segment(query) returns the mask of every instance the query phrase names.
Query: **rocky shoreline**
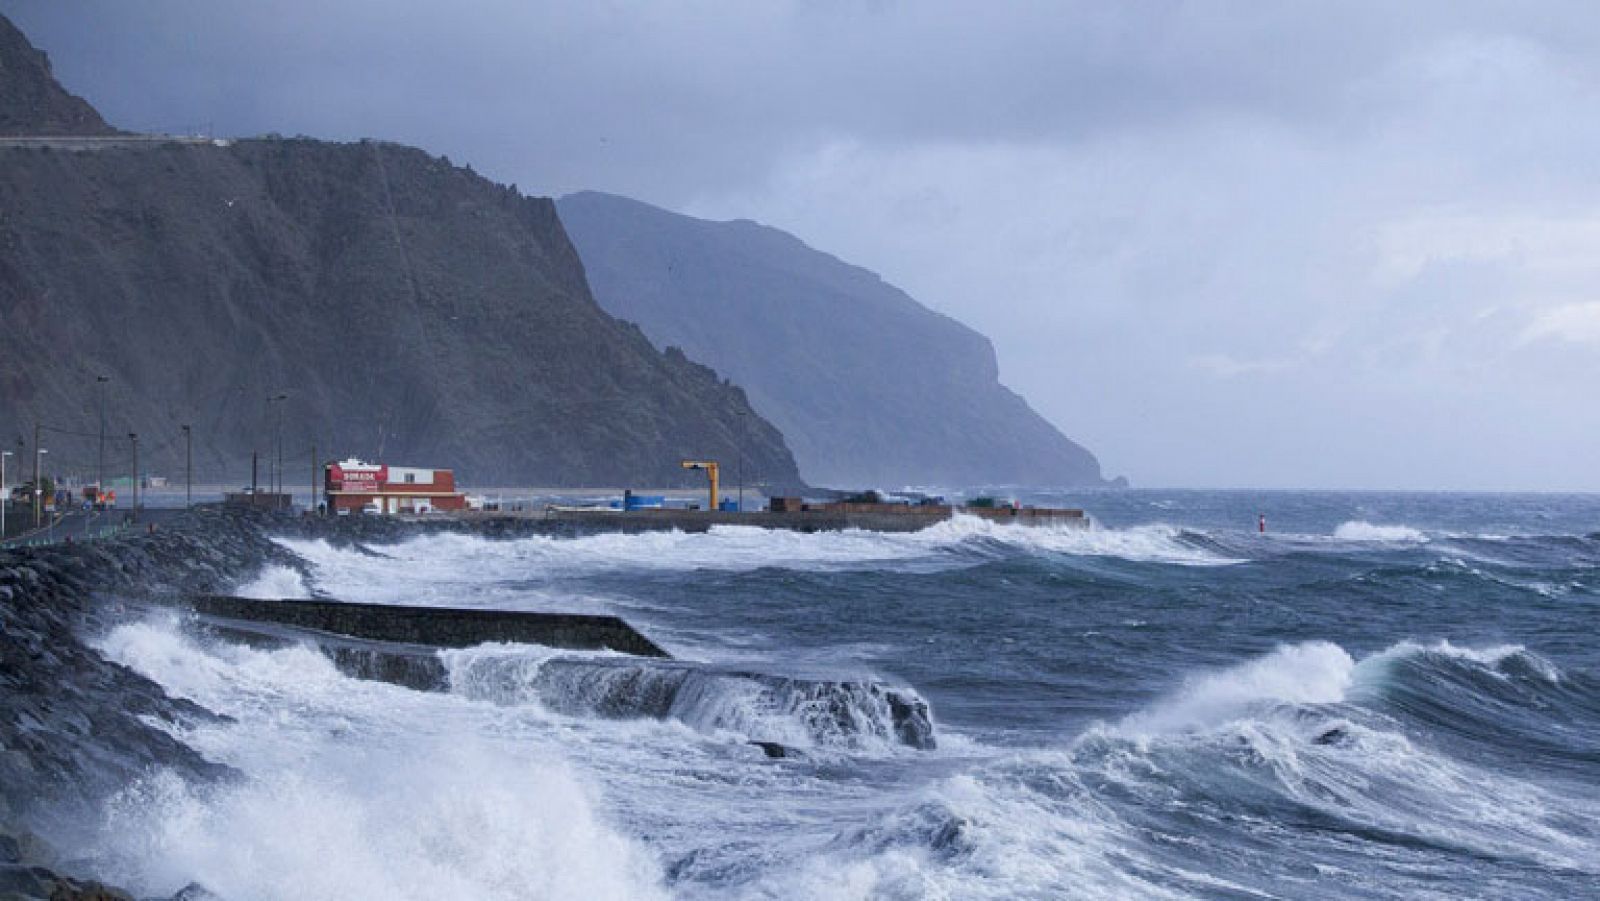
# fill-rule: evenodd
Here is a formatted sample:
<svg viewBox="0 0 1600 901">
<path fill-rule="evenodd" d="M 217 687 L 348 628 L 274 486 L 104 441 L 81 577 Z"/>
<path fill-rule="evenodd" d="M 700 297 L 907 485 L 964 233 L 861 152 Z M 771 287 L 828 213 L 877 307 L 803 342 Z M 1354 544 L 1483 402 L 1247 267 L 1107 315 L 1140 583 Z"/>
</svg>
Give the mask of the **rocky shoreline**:
<svg viewBox="0 0 1600 901">
<path fill-rule="evenodd" d="M 67 849 L 54 846 L 41 835 L 66 834 L 89 818 L 106 798 L 152 768 L 165 767 L 196 780 L 229 779 L 229 769 L 210 762 L 150 722 L 182 725 L 215 716 L 197 705 L 168 697 L 158 684 L 97 654 L 85 642 L 128 614 L 128 602 L 224 587 L 251 568 L 288 557 L 266 538 L 266 521 L 259 515 L 201 508 L 184 516 L 172 527 L 92 544 L 64 545 L 0 552 L 0 800 L 0 898 L 123 898 L 129 895 L 83 880 Z"/>
<path fill-rule="evenodd" d="M 143 777 L 164 769 L 193 784 L 224 784 L 240 774 L 203 756 L 174 736 L 195 725 L 217 722 L 220 715 L 167 693 L 151 679 L 99 655 L 93 643 L 116 627 L 167 605 L 187 612 L 203 630 L 221 628 L 198 609 L 209 595 L 224 594 L 268 565 L 305 571 L 305 562 L 273 540 L 276 536 L 316 539 L 359 551 L 429 533 L 447 532 L 503 540 L 536 535 L 571 536 L 595 529 L 521 519 L 403 521 L 382 517 L 317 518 L 208 506 L 183 513 L 153 530 L 128 532 L 94 543 L 0 551 L 0 899 L 133 899 L 132 895 L 94 881 L 96 863 L 74 852 L 103 821 L 106 802 Z M 648 656 L 636 659 L 555 661 L 548 669 L 549 705 L 600 718 L 695 719 L 692 700 L 725 683 L 760 692 L 775 708 L 794 709 L 807 730 L 847 743 L 872 737 L 919 750 L 936 747 L 930 710 L 917 694 L 877 683 L 806 680 L 663 661 Z M 336 641 L 320 642 L 335 664 L 348 673 L 425 690 L 442 690 L 443 673 L 431 654 L 396 657 L 398 645 L 350 640 L 356 659 Z M 762 734 L 749 736 L 768 756 L 790 756 L 792 750 Z M 496 672 L 474 672 L 474 688 L 496 698 Z M 202 886 L 190 885 L 169 901 L 213 898 Z M 863 726 L 858 710 L 872 712 Z"/>
<path fill-rule="evenodd" d="M 147 605 L 199 594 L 223 592 L 268 564 L 302 568 L 303 562 L 270 540 L 275 535 L 322 539 L 339 546 L 392 543 L 417 534 L 444 531 L 506 539 L 535 534 L 572 535 L 575 529 L 528 520 L 408 522 L 378 517 L 321 518 L 276 516 L 259 511 L 203 505 L 152 531 L 126 533 L 104 541 L 0 551 L 0 899 L 126 899 L 134 896 L 94 881 L 88 864 L 73 857 L 68 836 L 96 818 L 105 800 L 154 768 L 165 768 L 193 781 L 227 780 L 235 775 L 229 768 L 209 761 L 153 723 L 181 726 L 214 719 L 216 715 L 193 703 L 169 697 L 160 686 L 132 670 L 105 659 L 88 644 L 129 616 L 142 616 Z M 189 901 L 207 896 L 193 885 L 173 898 Z"/>
<path fill-rule="evenodd" d="M 154 768 L 166 768 L 194 781 L 226 780 L 233 771 L 206 759 L 155 724 L 181 725 L 212 720 L 216 715 L 188 701 L 171 698 L 155 682 L 98 654 L 88 643 L 129 616 L 143 615 L 143 605 L 190 595 L 224 591 L 267 564 L 301 567 L 301 562 L 268 538 L 276 534 L 323 538 L 341 544 L 393 541 L 437 527 L 365 517 L 334 520 L 275 516 L 255 511 L 200 507 L 153 531 L 129 533 L 103 542 L 0 551 L 0 899 L 108 899 L 133 897 L 95 882 L 63 838 L 93 819 L 106 799 Z M 205 895 L 192 886 L 175 897 L 191 900 Z"/>
</svg>

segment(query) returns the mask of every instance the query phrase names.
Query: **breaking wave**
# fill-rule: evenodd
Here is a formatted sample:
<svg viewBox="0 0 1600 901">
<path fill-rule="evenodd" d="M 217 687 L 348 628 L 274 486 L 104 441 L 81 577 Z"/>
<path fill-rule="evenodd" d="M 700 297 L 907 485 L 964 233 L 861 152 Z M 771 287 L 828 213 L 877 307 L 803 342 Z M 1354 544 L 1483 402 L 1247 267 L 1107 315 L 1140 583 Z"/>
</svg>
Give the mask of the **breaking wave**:
<svg viewBox="0 0 1600 901">
<path fill-rule="evenodd" d="M 825 854 L 793 872 L 770 874 L 760 886 L 767 894 L 854 897 L 941 896 L 991 898 L 1051 895 L 1066 883 L 1082 894 L 1105 897 L 1276 896 L 1306 892 L 1314 877 L 1336 879 L 1343 893 L 1403 898 L 1437 890 L 1426 877 L 1405 872 L 1431 854 L 1464 855 L 1510 875 L 1544 867 L 1583 881 L 1600 877 L 1600 827 L 1592 794 L 1570 797 L 1492 766 L 1483 767 L 1409 735 L 1405 711 L 1391 709 L 1387 697 L 1416 678 L 1392 665 L 1404 661 L 1463 685 L 1482 675 L 1496 680 L 1524 666 L 1544 672 L 1536 657 L 1515 646 L 1479 649 L 1403 643 L 1358 661 L 1332 642 L 1291 644 L 1237 666 L 1193 677 L 1171 694 L 1121 722 L 1094 727 L 1061 750 L 1018 753 L 935 783 L 905 803 L 836 838 Z M 1283 823 L 1305 823 L 1310 845 L 1286 857 L 1277 843 Z M 1374 843 L 1392 866 L 1373 867 Z M 1316 871 L 1307 871 L 1305 858 L 1319 861 Z"/>
<path fill-rule="evenodd" d="M 313 595 L 302 574 L 293 568 L 276 564 L 269 564 L 253 579 L 242 583 L 234 589 L 234 593 L 242 597 L 260 599 L 290 599 L 311 598 Z"/>
<path fill-rule="evenodd" d="M 540 589 L 527 580 L 559 580 L 616 572 L 750 571 L 767 568 L 812 571 L 892 570 L 933 572 L 976 565 L 1006 553 L 1109 558 L 1186 566 L 1216 566 L 1240 562 L 1239 558 L 1224 555 L 1195 533 L 1165 525 L 1136 526 L 1128 529 L 1031 527 L 998 524 L 974 517 L 958 517 L 916 533 L 890 533 L 850 530 L 840 532 L 804 533 L 739 526 L 717 526 L 704 533 L 663 532 L 599 534 L 574 538 L 528 537 L 510 540 L 493 540 L 447 533 L 422 536 L 382 548 L 381 556 L 334 546 L 322 540 L 279 539 L 280 543 L 308 563 L 316 590 L 341 599 L 433 604 L 466 603 L 505 582 L 519 582 L 519 589 L 538 597 Z"/>
<path fill-rule="evenodd" d="M 442 651 L 451 690 L 465 697 L 502 704 L 536 703 L 562 715 L 675 720 L 704 733 L 772 743 L 788 748 L 883 752 L 898 747 L 929 749 L 935 746 L 934 726 L 928 704 L 912 690 L 871 681 L 801 679 L 757 673 L 724 671 L 687 664 L 645 661 L 618 655 L 570 656 L 509 645 Z"/>
<path fill-rule="evenodd" d="M 1197 676 L 1171 697 L 1124 718 L 1119 729 L 1128 734 L 1164 734 L 1211 725 L 1245 713 L 1261 704 L 1334 704 L 1344 700 L 1353 680 L 1356 663 L 1347 652 L 1333 643 L 1320 641 L 1284 646 L 1266 656 L 1228 670 Z"/>
<path fill-rule="evenodd" d="M 182 737 L 210 757 L 239 769 L 242 779 L 214 786 L 194 786 L 168 773 L 154 773 L 112 800 L 93 854 L 102 873 L 143 893 L 169 896 L 193 881 L 229 899 L 332 898 L 664 898 L 655 862 L 636 841 L 615 830 L 598 814 L 594 794 L 552 745 L 498 740 L 456 700 L 346 678 L 320 653 L 301 645 L 268 652 L 229 644 L 205 645 L 165 621 L 118 626 L 100 645 L 103 654 L 159 681 L 167 690 L 230 716 L 235 721 L 200 728 Z"/>
<path fill-rule="evenodd" d="M 1427 536 L 1420 530 L 1404 525 L 1382 525 L 1358 520 L 1342 523 L 1334 530 L 1333 537 L 1337 540 L 1351 542 L 1421 543 L 1428 540 Z"/>
</svg>

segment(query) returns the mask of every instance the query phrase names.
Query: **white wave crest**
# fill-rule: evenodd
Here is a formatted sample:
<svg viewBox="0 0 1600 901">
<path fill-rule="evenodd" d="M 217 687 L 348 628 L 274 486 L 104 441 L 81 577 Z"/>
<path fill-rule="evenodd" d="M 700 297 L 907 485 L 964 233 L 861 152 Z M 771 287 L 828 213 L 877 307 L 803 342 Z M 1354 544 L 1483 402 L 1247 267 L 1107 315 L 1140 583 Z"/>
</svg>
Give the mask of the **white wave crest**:
<svg viewBox="0 0 1600 901">
<path fill-rule="evenodd" d="M 1517 644 L 1504 644 L 1478 648 L 1459 646 L 1447 640 L 1442 640 L 1430 645 L 1409 641 L 1400 642 L 1362 662 L 1378 664 L 1401 658 L 1423 655 L 1433 655 L 1476 664 L 1495 672 L 1507 661 L 1516 659 L 1524 663 L 1547 682 L 1556 683 L 1561 681 L 1561 671 L 1555 664 Z"/>
<path fill-rule="evenodd" d="M 598 821 L 585 791 L 564 765 L 548 762 L 536 767 L 516 764 L 469 741 L 441 740 L 389 748 L 348 748 L 304 761 L 301 767 L 250 773 L 245 784 L 211 789 L 191 787 L 169 773 L 146 779 L 111 802 L 106 826 L 117 879 L 164 896 L 193 881 L 229 899 L 444 898 L 625 899 L 663 897 L 645 852 Z"/>
<path fill-rule="evenodd" d="M 107 819 L 94 846 L 82 849 L 105 876 L 144 895 L 168 896 L 192 881 L 229 899 L 328 898 L 487 898 L 624 899 L 665 897 L 656 863 L 642 845 L 607 824 L 590 787 L 570 766 L 561 747 L 530 731 L 500 737 L 492 720 L 455 698 L 346 678 L 320 653 L 304 645 L 267 651 L 229 644 L 206 645 L 181 632 L 171 618 L 118 626 L 98 645 L 103 654 L 156 680 L 170 691 L 234 719 L 195 727 L 182 738 L 206 756 L 239 769 L 245 778 L 209 786 L 192 786 L 168 772 L 155 772 L 107 804 Z"/>
<path fill-rule="evenodd" d="M 454 694 L 504 705 L 537 704 L 558 714 L 599 718 L 674 720 L 707 735 L 776 742 L 790 748 L 843 750 L 858 753 L 891 754 L 906 747 L 932 748 L 935 730 L 925 701 L 909 688 L 888 686 L 871 680 L 811 680 L 643 660 L 619 654 L 575 654 L 538 647 L 496 644 L 441 652 Z"/>
<path fill-rule="evenodd" d="M 301 573 L 292 568 L 280 565 L 271 564 L 264 567 L 254 579 L 240 584 L 234 590 L 234 594 L 242 597 L 260 599 L 291 599 L 311 598 L 312 594 Z"/>
<path fill-rule="evenodd" d="M 1093 556 L 1191 566 L 1223 565 L 1239 562 L 1185 542 L 1179 529 L 1161 524 L 1119 529 L 1016 526 L 962 515 L 915 533 L 883 533 L 858 530 L 806 533 L 741 526 L 717 526 L 704 533 L 663 532 L 609 533 L 571 538 L 535 536 L 512 540 L 492 540 L 457 534 L 423 535 L 367 552 L 333 546 L 322 540 L 279 539 L 280 544 L 309 563 L 317 589 L 340 599 L 442 605 L 473 603 L 478 596 L 495 594 L 497 583 L 573 578 L 618 571 L 748 571 L 769 567 L 806 571 L 830 571 L 872 568 L 930 571 L 967 566 L 982 557 L 985 542 L 1029 553 Z M 573 598 L 570 593 L 548 595 L 570 610 L 576 600 L 604 606 L 593 599 Z M 517 591 L 538 597 L 539 590 L 523 584 Z"/>
<path fill-rule="evenodd" d="M 1382 525 L 1360 520 L 1344 522 L 1334 530 L 1333 537 L 1338 541 L 1356 542 L 1424 543 L 1429 539 L 1421 530 L 1405 525 Z"/>
<path fill-rule="evenodd" d="M 1239 559 L 1226 557 L 1183 541 L 1183 530 L 1161 522 L 1113 530 L 1092 523 L 1088 528 L 1064 527 L 1025 527 L 988 521 L 975 517 L 959 516 L 930 530 L 944 529 L 967 538 L 982 537 L 1014 547 L 1035 552 L 1115 558 L 1135 562 L 1152 562 L 1188 566 L 1220 566 L 1241 563 Z"/>
<path fill-rule="evenodd" d="M 1342 647 L 1324 640 L 1281 646 L 1269 655 L 1223 670 L 1193 677 L 1173 695 L 1124 719 L 1118 726 L 1122 734 L 1153 735 L 1208 728 L 1248 715 L 1261 704 L 1329 704 L 1343 702 L 1357 664 Z"/>
</svg>

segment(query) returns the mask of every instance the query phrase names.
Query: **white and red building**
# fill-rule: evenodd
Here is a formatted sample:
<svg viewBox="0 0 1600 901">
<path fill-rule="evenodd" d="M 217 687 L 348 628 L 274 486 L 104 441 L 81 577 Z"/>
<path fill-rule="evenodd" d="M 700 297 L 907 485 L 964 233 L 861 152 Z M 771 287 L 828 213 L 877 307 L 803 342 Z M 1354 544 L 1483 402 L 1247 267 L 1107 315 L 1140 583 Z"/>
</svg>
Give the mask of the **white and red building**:
<svg viewBox="0 0 1600 901">
<path fill-rule="evenodd" d="M 354 458 L 327 464 L 325 468 L 325 490 L 330 514 L 369 512 L 389 514 L 410 514 L 467 509 L 466 495 L 457 491 L 452 470 L 444 469 L 393 466 L 364 462 Z"/>
</svg>

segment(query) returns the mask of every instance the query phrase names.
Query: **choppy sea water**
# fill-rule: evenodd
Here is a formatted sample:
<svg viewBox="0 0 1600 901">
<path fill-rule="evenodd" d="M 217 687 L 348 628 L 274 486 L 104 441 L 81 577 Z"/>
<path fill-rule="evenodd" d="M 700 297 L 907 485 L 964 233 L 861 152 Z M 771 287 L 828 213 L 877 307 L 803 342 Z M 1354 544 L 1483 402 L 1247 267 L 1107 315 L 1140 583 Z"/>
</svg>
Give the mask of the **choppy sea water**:
<svg viewBox="0 0 1600 901">
<path fill-rule="evenodd" d="M 643 665 L 613 656 L 504 645 L 446 653 L 454 690 L 435 695 L 344 677 L 312 649 L 266 651 L 206 642 L 161 619 L 124 624 L 102 642 L 103 652 L 233 720 L 192 729 L 183 739 L 245 773 L 241 783 L 203 789 L 154 773 L 112 804 L 92 853 L 105 873 L 151 893 L 198 881 L 228 898 L 435 898 L 1594 897 L 1600 886 L 1600 497 L 1139 491 L 1024 498 L 1085 506 L 1097 520 L 1092 532 L 1013 529 L 963 519 L 914 535 L 780 533 L 750 530 L 494 542 L 449 535 L 360 550 L 289 540 L 313 576 L 272 569 L 240 588 L 255 595 L 620 613 L 689 664 Z M 793 755 L 773 760 L 749 740 L 779 742 Z M 914 728 L 925 702 L 932 741 Z"/>
</svg>

